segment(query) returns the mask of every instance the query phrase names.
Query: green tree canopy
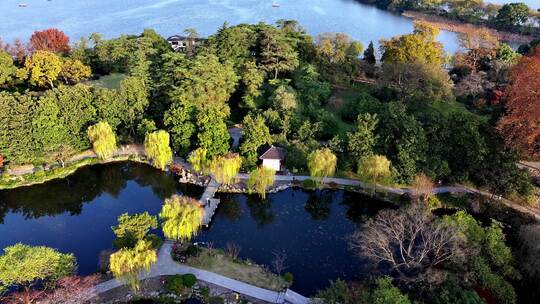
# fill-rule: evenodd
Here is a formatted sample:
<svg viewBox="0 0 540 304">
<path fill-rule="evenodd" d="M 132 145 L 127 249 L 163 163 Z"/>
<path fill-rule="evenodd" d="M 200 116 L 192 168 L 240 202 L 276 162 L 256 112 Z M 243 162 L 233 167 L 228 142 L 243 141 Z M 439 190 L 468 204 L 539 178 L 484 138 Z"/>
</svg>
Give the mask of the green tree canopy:
<svg viewBox="0 0 540 304">
<path fill-rule="evenodd" d="M 240 71 L 241 81 L 244 91 L 244 95 L 242 96 L 243 106 L 249 109 L 255 109 L 258 105 L 257 99 L 262 96 L 262 92 L 261 87 L 264 82 L 266 75 L 265 71 L 259 68 L 254 60 L 245 62 Z"/>
<path fill-rule="evenodd" d="M 142 118 L 144 113 L 147 108 L 149 103 L 147 88 L 147 86 L 142 78 L 130 76 L 121 81 L 119 91 L 119 96 L 125 103 L 125 125 L 131 130 L 131 134 L 134 134 L 136 125 Z"/>
<path fill-rule="evenodd" d="M 174 195 L 166 200 L 158 217 L 163 221 L 162 225 L 163 233 L 167 238 L 179 241 L 188 241 L 195 235 L 196 235 L 201 225 L 204 214 L 204 211 L 199 202 L 197 200 L 184 196 Z"/>
<path fill-rule="evenodd" d="M 227 126 L 224 120 L 223 112 L 219 108 L 213 107 L 202 109 L 196 116 L 198 128 L 197 141 L 197 147 L 206 149 L 209 157 L 214 157 L 228 152 L 230 147 L 229 143 L 230 135 L 228 132 Z"/>
<path fill-rule="evenodd" d="M 377 279 L 377 285 L 376 289 L 372 292 L 371 296 L 372 300 L 372 303 L 377 304 L 411 304 L 411 302 L 408 298 L 408 296 L 403 294 L 399 289 L 392 284 L 392 278 L 386 277 L 381 278 Z"/>
<path fill-rule="evenodd" d="M 88 128 L 88 137 L 93 146 L 94 152 L 102 159 L 106 159 L 111 157 L 116 149 L 116 137 L 110 125 L 106 122 L 100 122 L 94 125 L 93 125 Z"/>
<path fill-rule="evenodd" d="M 46 91 L 40 99 L 49 99 L 56 104 L 60 110 L 61 121 L 67 130 L 68 134 L 68 140 L 66 143 L 77 149 L 85 149 L 89 147 L 89 143 L 87 135 L 88 128 L 91 124 L 96 123 L 96 109 L 93 102 L 93 96 L 91 88 L 82 84 L 77 84 L 73 86 L 67 86 L 61 85 L 55 89 Z"/>
<path fill-rule="evenodd" d="M 9 85 L 15 77 L 17 72 L 17 68 L 14 64 L 12 56 L 8 52 L 2 51 L 0 51 L 0 87 L 2 87 L 6 85 Z"/>
<path fill-rule="evenodd" d="M 164 170 L 168 164 L 172 162 L 173 155 L 170 146 L 170 137 L 168 133 L 164 130 L 160 130 L 149 134 L 147 134 L 144 142 L 145 154 L 151 159 L 154 166 L 162 170 Z"/>
<path fill-rule="evenodd" d="M 365 49 L 363 56 L 364 54 L 363 60 L 368 63 L 374 65 L 376 62 L 375 51 L 373 41 L 370 41 L 370 42 L 366 50 Z"/>
<path fill-rule="evenodd" d="M 364 113 L 359 115 L 357 120 L 357 124 L 356 131 L 353 133 L 349 132 L 347 135 L 348 139 L 347 145 L 348 143 L 347 149 L 352 157 L 357 160 L 372 155 L 374 151 L 374 149 L 378 136 L 374 133 L 377 127 L 378 121 L 377 115 L 375 114 Z"/>
<path fill-rule="evenodd" d="M 266 124 L 263 116 L 257 114 L 254 118 L 251 114 L 244 117 L 243 124 L 243 135 L 242 142 L 239 148 L 241 154 L 245 161 L 244 166 L 248 168 L 252 168 L 256 166 L 258 155 L 258 149 L 265 144 L 270 144 L 272 140 L 269 129 Z"/>
<path fill-rule="evenodd" d="M 4 156 L 6 160 L 14 164 L 21 164 L 30 162 L 36 158 L 36 150 L 33 139 L 33 130 L 32 121 L 34 113 L 36 101 L 28 95 L 22 95 L 18 93 L 12 94 L 1 91 L 0 96 L 0 153 Z"/>
<path fill-rule="evenodd" d="M 297 53 L 286 37 L 284 32 L 278 29 L 271 27 L 267 27 L 261 30 L 259 43 L 260 65 L 265 71 L 274 75 L 274 79 L 277 79 L 279 73 L 291 71 L 295 69 L 299 64 L 298 54 Z"/>
<path fill-rule="evenodd" d="M 23 286 L 27 295 L 36 282 L 41 282 L 48 286 L 55 283 L 59 279 L 73 274 L 76 269 L 76 261 L 73 254 L 63 254 L 51 248 L 42 246 L 30 246 L 19 243 L 5 248 L 4 249 L 4 254 L 0 256 L 0 294 L 10 287 Z"/>
<path fill-rule="evenodd" d="M 139 240 L 134 248 L 123 248 L 114 253 L 110 256 L 109 265 L 111 272 L 115 278 L 129 285 L 132 290 L 137 291 L 139 290 L 139 281 L 138 276 L 144 271 L 149 272 L 151 267 L 157 260 L 157 255 L 156 250 L 152 249 L 151 242 L 144 240 Z"/>
<path fill-rule="evenodd" d="M 506 29 L 512 29 L 513 27 L 521 25 L 527 21 L 529 17 L 529 13 L 530 9 L 525 3 L 520 2 L 516 3 L 508 3 L 503 5 L 499 10 L 494 20 L 496 24 L 499 28 Z"/>
</svg>

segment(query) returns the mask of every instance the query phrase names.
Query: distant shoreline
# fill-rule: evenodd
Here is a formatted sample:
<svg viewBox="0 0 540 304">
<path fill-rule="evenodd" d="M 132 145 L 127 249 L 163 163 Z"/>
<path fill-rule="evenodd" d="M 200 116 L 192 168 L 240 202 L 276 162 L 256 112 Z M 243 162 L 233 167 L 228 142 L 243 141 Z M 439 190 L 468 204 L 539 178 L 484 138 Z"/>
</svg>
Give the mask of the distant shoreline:
<svg viewBox="0 0 540 304">
<path fill-rule="evenodd" d="M 469 33 L 478 29 L 486 29 L 491 32 L 491 34 L 500 40 L 506 42 L 523 44 L 527 44 L 537 38 L 531 35 L 526 35 L 498 30 L 484 26 L 452 20 L 441 16 L 432 15 L 415 11 L 404 11 L 401 15 L 413 20 L 424 21 L 444 30 L 457 33 Z"/>
</svg>

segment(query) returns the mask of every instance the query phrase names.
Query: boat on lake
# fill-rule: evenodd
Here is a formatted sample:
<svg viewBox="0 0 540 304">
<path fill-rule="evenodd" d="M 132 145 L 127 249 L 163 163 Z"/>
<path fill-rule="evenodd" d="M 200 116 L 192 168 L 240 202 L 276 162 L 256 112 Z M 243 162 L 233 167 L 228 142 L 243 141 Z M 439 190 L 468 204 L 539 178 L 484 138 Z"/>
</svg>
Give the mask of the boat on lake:
<svg viewBox="0 0 540 304">
<path fill-rule="evenodd" d="M 280 6 L 280 4 L 276 2 L 273 2 L 272 5 L 272 7 L 277 8 L 281 7 Z"/>
<path fill-rule="evenodd" d="M 17 6 L 22 7 L 27 7 L 28 6 L 27 3 L 21 3 Z"/>
</svg>

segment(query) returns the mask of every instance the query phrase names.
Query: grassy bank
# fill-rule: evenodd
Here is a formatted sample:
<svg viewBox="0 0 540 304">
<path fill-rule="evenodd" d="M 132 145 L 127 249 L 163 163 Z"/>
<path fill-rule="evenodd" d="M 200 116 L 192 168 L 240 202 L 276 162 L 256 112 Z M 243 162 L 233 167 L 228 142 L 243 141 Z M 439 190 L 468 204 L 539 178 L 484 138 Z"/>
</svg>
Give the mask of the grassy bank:
<svg viewBox="0 0 540 304">
<path fill-rule="evenodd" d="M 120 156 L 105 160 L 100 160 L 97 158 L 87 158 L 73 162 L 63 167 L 56 167 L 46 170 L 38 170 L 32 173 L 16 176 L 9 175 L 8 173 L 4 173 L 0 178 L 0 190 L 7 189 L 12 189 L 20 187 L 41 184 L 52 180 L 64 178 L 76 172 L 80 168 L 90 165 L 98 164 L 102 164 L 121 161 L 125 161 L 129 160 L 142 162 L 144 160 L 138 156 Z"/>
<path fill-rule="evenodd" d="M 216 249 L 211 249 L 203 248 L 198 257 L 192 257 L 188 259 L 187 265 L 217 273 L 224 276 L 253 285 L 263 288 L 276 291 L 281 291 L 284 287 L 288 287 L 289 285 L 283 278 L 274 274 L 251 262 L 238 259 L 234 259 L 227 255 L 223 251 Z"/>
</svg>

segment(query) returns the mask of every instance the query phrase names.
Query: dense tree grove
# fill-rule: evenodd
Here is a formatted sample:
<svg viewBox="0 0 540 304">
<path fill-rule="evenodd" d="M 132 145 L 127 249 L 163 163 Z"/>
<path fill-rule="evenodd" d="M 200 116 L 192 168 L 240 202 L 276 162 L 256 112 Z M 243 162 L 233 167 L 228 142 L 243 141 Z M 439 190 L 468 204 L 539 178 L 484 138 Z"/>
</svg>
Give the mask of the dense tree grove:
<svg viewBox="0 0 540 304">
<path fill-rule="evenodd" d="M 400 12 L 408 10 L 412 10 L 434 14 L 456 20 L 489 26 L 497 29 L 527 34 L 532 32 L 537 34 L 539 29 L 537 24 L 538 16 L 535 12 L 524 3 L 517 1 L 507 3 L 503 5 L 497 5 L 485 0 L 356 0 L 360 2 L 375 5 L 383 9 Z"/>
<path fill-rule="evenodd" d="M 165 169 L 174 156 L 186 158 L 195 172 L 212 175 L 219 183 L 232 184 L 240 171 L 251 172 L 247 186 L 263 196 L 273 182 L 275 172 L 259 167 L 259 155 L 270 145 L 280 146 L 286 154 L 285 166 L 291 173 L 310 174 L 318 181 L 331 176 L 352 176 L 367 183 L 412 185 L 417 204 L 428 204 L 428 208 L 411 206 L 389 211 L 363 225 L 365 229 L 356 235 L 358 252 L 391 267 L 390 276 L 359 287 L 337 281 L 320 295 L 331 303 L 409 303 L 428 293 L 429 303 L 482 303 L 475 287 L 483 289 L 502 303 L 515 303 L 515 294 L 509 282 L 520 279 L 498 223 L 484 227 L 460 214 L 442 220 L 429 212 L 441 202 L 430 200 L 434 183 L 466 183 L 515 200 L 534 201 L 534 190 L 527 173 L 515 165 L 521 157 L 539 157 L 539 50 L 519 54 L 481 30 L 460 36 L 461 49 L 450 61 L 437 39 L 438 29 L 419 22 L 412 33 L 380 41 L 380 63 L 372 42 L 367 48 L 344 33 L 325 33 L 313 38 L 293 20 L 279 20 L 276 26 L 265 24 L 224 26 L 195 46 L 196 31 L 188 30 L 189 47 L 186 53 L 176 52 L 153 30 L 106 40 L 96 33 L 66 47 L 59 32 L 35 33 L 35 47 L 27 48 L 20 41 L 8 47 L 0 46 L 0 151 L 5 171 L 22 164 L 42 166 L 65 162 L 71 156 L 91 147 L 102 157 L 109 157 L 117 143 L 144 144 L 147 156 L 157 168 Z M 155 218 L 145 215 L 123 216 L 115 230 L 120 237 L 133 236 L 111 260 L 112 273 L 135 287 L 135 276 L 154 262 L 156 254 L 146 233 L 155 227 Z M 167 199 L 160 216 L 165 236 L 176 240 L 189 240 L 198 230 L 204 213 L 198 201 L 176 196 Z M 435 9 L 447 3 L 448 13 L 475 19 L 479 0 L 449 1 L 366 1 L 400 9 L 409 8 Z M 501 27 L 524 28 L 523 7 L 507 6 L 488 19 Z M 230 126 L 242 127 L 240 144 L 231 149 Z M 460 257 L 468 280 L 456 280 L 456 265 Z M 406 258 L 395 256 L 396 250 L 405 243 L 409 246 Z M 429 277 L 438 268 L 449 272 L 448 277 Z M 473 254 L 463 257 L 463 246 L 470 247 Z M 388 237 L 397 230 L 401 235 L 398 241 Z M 402 229 L 413 226 L 422 236 Z M 368 289 L 360 298 L 355 291 Z M 399 290 L 410 291 L 410 299 Z"/>
</svg>

